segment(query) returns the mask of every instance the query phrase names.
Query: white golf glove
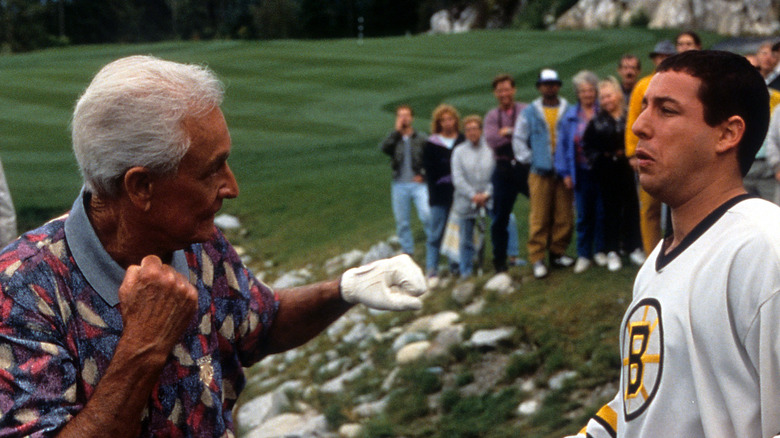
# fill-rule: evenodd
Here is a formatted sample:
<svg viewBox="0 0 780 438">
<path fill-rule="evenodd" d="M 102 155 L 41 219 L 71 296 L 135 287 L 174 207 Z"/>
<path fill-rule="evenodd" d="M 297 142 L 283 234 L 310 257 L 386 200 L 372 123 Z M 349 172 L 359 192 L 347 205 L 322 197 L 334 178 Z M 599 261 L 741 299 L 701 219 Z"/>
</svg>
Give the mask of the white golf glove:
<svg viewBox="0 0 780 438">
<path fill-rule="evenodd" d="M 387 259 L 379 260 L 360 267 L 349 269 L 342 275 L 340 283 L 342 298 L 349 303 L 361 303 L 369 307 L 382 310 L 417 310 L 422 308 L 422 302 L 418 297 L 427 291 L 425 278 L 422 271 L 408 255 L 403 254 Z"/>
</svg>

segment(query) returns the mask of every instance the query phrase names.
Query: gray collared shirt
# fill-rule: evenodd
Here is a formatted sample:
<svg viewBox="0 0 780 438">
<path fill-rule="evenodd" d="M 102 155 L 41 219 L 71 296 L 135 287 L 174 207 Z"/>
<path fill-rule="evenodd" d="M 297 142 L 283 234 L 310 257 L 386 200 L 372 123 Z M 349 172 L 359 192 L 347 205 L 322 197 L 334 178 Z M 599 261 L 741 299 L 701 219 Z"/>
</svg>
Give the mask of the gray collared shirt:
<svg viewBox="0 0 780 438">
<path fill-rule="evenodd" d="M 65 222 L 65 234 L 67 244 L 77 265 L 90 285 L 101 297 L 108 304 L 113 307 L 119 303 L 118 290 L 124 279 L 126 272 L 107 252 L 98 238 L 87 215 L 85 204 L 89 201 L 91 194 L 82 189 L 73 205 L 70 213 Z M 189 279 L 189 270 L 183 250 L 178 250 L 173 253 L 171 266 L 177 271 Z"/>
</svg>

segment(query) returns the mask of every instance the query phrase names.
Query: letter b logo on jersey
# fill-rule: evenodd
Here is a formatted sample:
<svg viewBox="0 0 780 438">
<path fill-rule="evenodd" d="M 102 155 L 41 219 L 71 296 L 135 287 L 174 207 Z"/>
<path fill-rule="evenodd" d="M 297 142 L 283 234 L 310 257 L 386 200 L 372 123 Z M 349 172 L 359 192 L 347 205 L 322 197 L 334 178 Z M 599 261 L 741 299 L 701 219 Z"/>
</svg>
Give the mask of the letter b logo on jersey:
<svg viewBox="0 0 780 438">
<path fill-rule="evenodd" d="M 641 301 L 630 311 L 625 323 L 623 334 L 623 344 L 621 350 L 622 364 L 622 391 L 624 398 L 624 412 L 628 421 L 641 414 L 652 400 L 660 382 L 662 373 L 663 351 L 663 332 L 662 328 L 660 303 L 652 298 Z"/>
</svg>

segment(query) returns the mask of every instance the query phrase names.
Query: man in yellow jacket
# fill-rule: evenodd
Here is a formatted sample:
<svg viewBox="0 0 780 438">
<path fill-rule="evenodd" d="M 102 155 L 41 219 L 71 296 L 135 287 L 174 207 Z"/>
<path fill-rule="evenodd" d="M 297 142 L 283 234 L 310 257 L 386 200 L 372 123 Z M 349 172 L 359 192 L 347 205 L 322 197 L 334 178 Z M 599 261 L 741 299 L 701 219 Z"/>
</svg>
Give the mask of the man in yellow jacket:
<svg viewBox="0 0 780 438">
<path fill-rule="evenodd" d="M 640 186 L 639 191 L 640 213 L 640 224 L 643 246 L 645 254 L 649 254 L 661 239 L 661 203 L 648 194 Z M 638 81 L 631 94 L 626 120 L 627 126 L 625 132 L 625 151 L 631 165 L 635 168 L 635 153 L 638 139 L 631 128 L 641 112 L 642 100 L 649 83 L 655 72 Z M 658 66 L 664 59 L 676 53 L 675 45 L 666 39 L 656 44 L 653 51 L 649 54 L 654 66 Z"/>
</svg>

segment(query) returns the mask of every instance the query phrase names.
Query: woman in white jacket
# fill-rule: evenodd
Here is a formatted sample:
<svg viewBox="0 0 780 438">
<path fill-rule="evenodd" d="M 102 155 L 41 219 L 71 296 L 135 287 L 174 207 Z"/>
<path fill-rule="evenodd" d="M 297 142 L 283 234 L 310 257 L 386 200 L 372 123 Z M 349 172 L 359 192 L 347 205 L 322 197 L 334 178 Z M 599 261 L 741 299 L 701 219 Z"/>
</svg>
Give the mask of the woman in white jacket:
<svg viewBox="0 0 780 438">
<path fill-rule="evenodd" d="M 469 277 L 473 271 L 473 260 L 475 251 L 473 229 L 481 209 L 487 216 L 492 208 L 492 198 L 493 188 L 491 182 L 491 176 L 495 167 L 495 161 L 492 150 L 487 146 L 482 137 L 482 118 L 477 115 L 470 115 L 463 120 L 464 131 L 467 141 L 462 145 L 454 150 L 451 163 L 454 192 L 453 210 L 460 218 L 460 229 L 459 250 L 461 279 Z"/>
</svg>

